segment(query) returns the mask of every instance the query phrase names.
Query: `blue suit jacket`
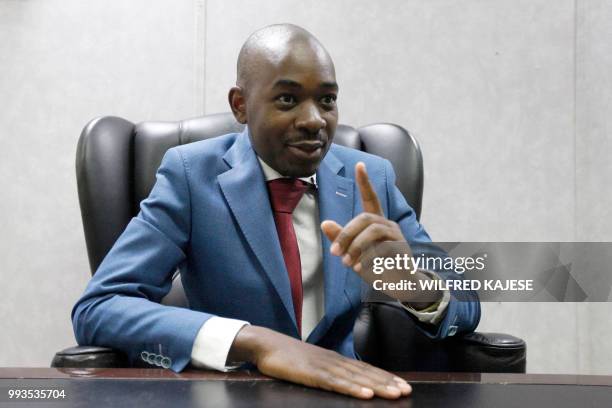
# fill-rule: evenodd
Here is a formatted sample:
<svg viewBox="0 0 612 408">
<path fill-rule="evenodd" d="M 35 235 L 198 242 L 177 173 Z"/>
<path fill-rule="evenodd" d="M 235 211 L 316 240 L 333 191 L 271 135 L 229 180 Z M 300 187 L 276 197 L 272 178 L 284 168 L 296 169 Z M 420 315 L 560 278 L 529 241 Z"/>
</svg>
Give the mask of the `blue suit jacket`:
<svg viewBox="0 0 612 408">
<path fill-rule="evenodd" d="M 108 346 L 125 351 L 133 363 L 144 351 L 169 357 L 170 369 L 179 372 L 189 363 L 194 340 L 203 323 L 213 315 L 241 319 L 299 338 L 293 313 L 290 286 L 275 227 L 264 176 L 246 132 L 233 134 L 168 149 L 157 173 L 156 183 L 148 198 L 141 203 L 141 211 L 129 224 L 102 263 L 71 313 L 78 344 Z M 354 179 L 354 166 L 359 160 L 364 162 L 387 217 L 398 223 L 408 241 L 414 244 L 431 241 L 396 186 L 393 169 L 388 160 L 333 144 L 317 171 L 319 211 L 321 220 L 331 219 L 343 225 L 362 211 Z M 325 315 L 306 341 L 355 357 L 352 330 L 361 302 L 362 280 L 353 272 L 342 265 L 340 258 L 329 254 L 330 241 L 323 235 L 323 255 Z M 444 321 L 428 335 L 444 338 L 450 330 L 459 332 L 473 330 L 477 325 L 480 313 L 478 301 L 460 302 L 452 295 Z M 166 306 L 158 304 L 171 288 L 171 279 L 177 265 L 181 268 L 181 277 L 191 309 Z"/>
</svg>

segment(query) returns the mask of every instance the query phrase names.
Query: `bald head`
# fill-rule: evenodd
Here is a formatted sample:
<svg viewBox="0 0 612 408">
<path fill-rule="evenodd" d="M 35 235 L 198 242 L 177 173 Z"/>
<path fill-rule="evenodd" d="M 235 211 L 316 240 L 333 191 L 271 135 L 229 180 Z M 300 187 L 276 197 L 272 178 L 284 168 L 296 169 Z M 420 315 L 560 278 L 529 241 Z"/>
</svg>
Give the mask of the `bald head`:
<svg viewBox="0 0 612 408">
<path fill-rule="evenodd" d="M 239 123 L 247 124 L 248 133 L 252 147 L 258 157 L 282 175 L 293 177 L 304 177 L 314 174 L 319 164 L 330 148 L 338 120 L 337 98 L 338 90 L 333 63 L 328 53 L 317 39 L 304 29 L 293 25 L 285 24 L 266 27 L 255 32 L 247 39 L 239 54 L 237 72 L 237 84 L 228 92 L 228 100 L 234 116 Z"/>
<path fill-rule="evenodd" d="M 320 42 L 308 31 L 298 26 L 290 24 L 278 24 L 268 26 L 258 30 L 251 34 L 243 45 L 238 56 L 237 69 L 237 80 L 236 84 L 247 92 L 260 75 L 271 68 L 275 68 L 290 58 L 320 63 L 329 66 L 333 72 L 333 63 L 328 53 Z"/>
</svg>

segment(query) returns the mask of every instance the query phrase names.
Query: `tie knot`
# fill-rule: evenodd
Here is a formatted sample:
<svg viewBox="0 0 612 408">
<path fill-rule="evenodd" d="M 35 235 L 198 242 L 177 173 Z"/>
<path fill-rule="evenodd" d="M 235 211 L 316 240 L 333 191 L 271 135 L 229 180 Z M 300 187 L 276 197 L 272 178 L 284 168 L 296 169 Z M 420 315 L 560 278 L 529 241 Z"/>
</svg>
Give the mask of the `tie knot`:
<svg viewBox="0 0 612 408">
<path fill-rule="evenodd" d="M 292 213 L 302 197 L 304 193 L 308 188 L 308 183 L 296 178 L 279 178 L 268 182 L 268 187 L 270 195 L 272 208 L 275 212 Z"/>
</svg>

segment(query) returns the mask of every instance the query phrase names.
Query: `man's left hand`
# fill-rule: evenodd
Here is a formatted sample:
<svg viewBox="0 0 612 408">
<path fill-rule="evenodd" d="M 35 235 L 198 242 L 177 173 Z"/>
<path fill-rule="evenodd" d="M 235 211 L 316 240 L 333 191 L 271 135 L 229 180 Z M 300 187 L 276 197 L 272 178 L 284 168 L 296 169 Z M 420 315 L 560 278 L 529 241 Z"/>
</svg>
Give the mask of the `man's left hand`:
<svg viewBox="0 0 612 408">
<path fill-rule="evenodd" d="M 342 262 L 347 266 L 352 267 L 354 271 L 361 275 L 362 266 L 359 260 L 363 253 L 377 243 L 388 241 L 406 243 L 406 247 L 409 248 L 399 226 L 396 222 L 389 220 L 385 217 L 378 197 L 369 180 L 364 163 L 360 162 L 355 165 L 356 181 L 360 192 L 363 212 L 354 218 L 343 227 L 334 221 L 328 220 L 322 222 L 321 227 L 323 231 L 332 243 L 330 250 L 333 255 L 342 256 Z"/>
<path fill-rule="evenodd" d="M 330 252 L 334 255 L 342 257 L 342 262 L 353 269 L 359 276 L 367 282 L 372 283 L 381 276 L 373 274 L 371 268 L 364 268 L 363 256 L 368 250 L 376 248 L 378 244 L 385 242 L 392 242 L 396 245 L 385 247 L 382 252 L 392 252 L 386 255 L 391 258 L 397 255 L 412 257 L 412 252 L 397 223 L 385 217 L 379 199 L 370 182 L 364 163 L 360 162 L 355 165 L 356 180 L 360 193 L 363 211 L 343 227 L 331 220 L 322 221 L 321 228 L 331 242 Z M 423 291 L 383 290 L 384 293 L 417 309 L 423 309 L 442 296 L 437 290 L 427 294 Z M 386 282 L 398 282 L 404 280 L 416 281 L 431 279 L 420 271 L 400 269 L 395 269 L 386 272 L 384 277 Z"/>
</svg>

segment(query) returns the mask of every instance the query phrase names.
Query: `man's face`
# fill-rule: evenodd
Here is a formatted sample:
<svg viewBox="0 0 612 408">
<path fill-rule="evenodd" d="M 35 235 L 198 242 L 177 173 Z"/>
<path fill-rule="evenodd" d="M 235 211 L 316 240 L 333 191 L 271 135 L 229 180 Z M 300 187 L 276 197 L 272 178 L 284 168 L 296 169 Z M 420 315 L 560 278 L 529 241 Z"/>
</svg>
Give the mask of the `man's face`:
<svg viewBox="0 0 612 408">
<path fill-rule="evenodd" d="M 266 60 L 265 69 L 260 69 L 254 75 L 245 95 L 246 101 L 246 118 L 254 150 L 266 163 L 283 175 L 295 177 L 304 177 L 314 174 L 318 166 L 330 147 L 337 126 L 338 114 L 336 99 L 338 91 L 333 64 L 329 59 L 308 49 L 293 49 L 275 63 Z"/>
</svg>

